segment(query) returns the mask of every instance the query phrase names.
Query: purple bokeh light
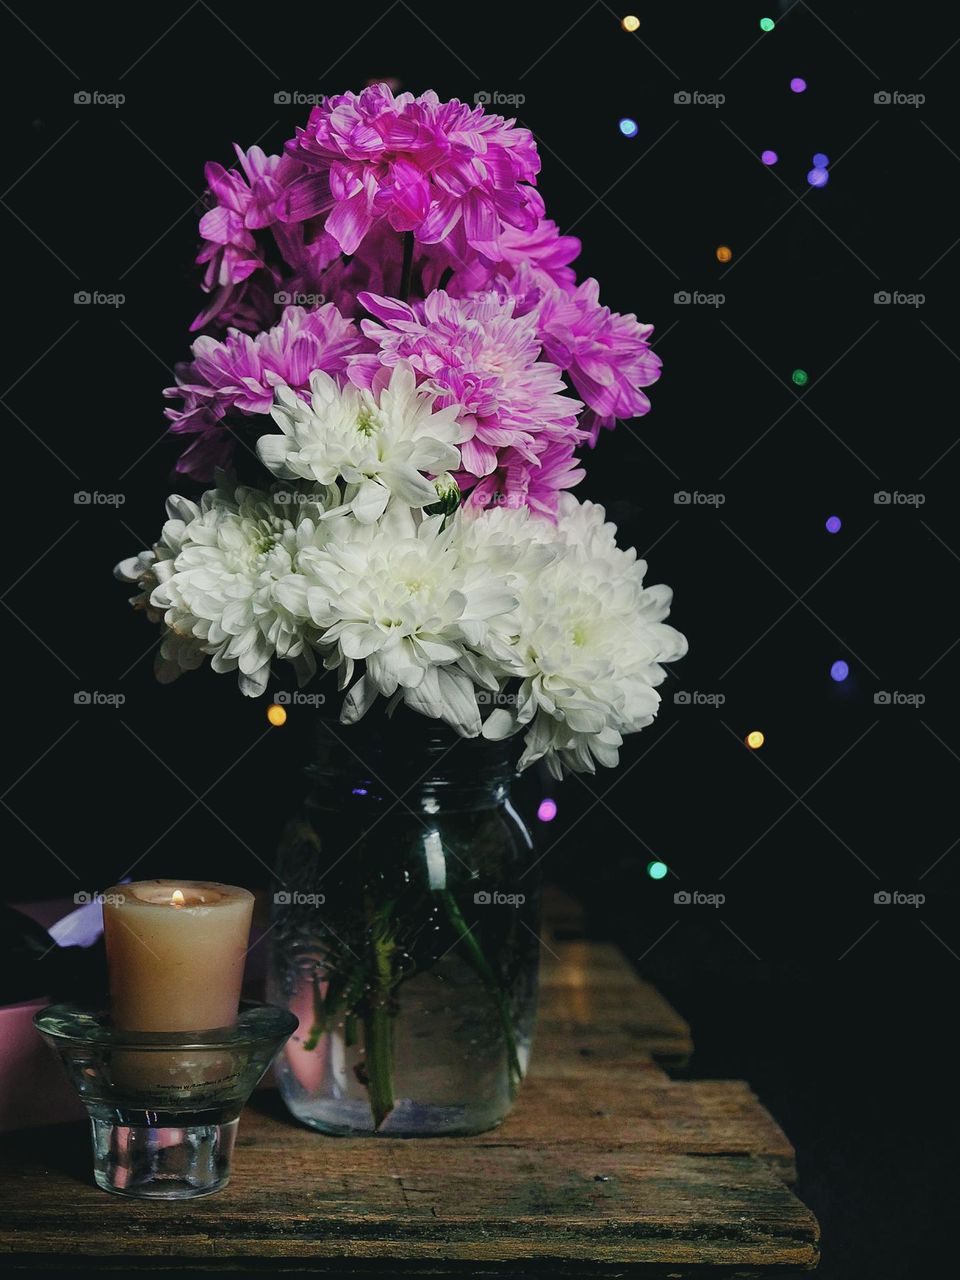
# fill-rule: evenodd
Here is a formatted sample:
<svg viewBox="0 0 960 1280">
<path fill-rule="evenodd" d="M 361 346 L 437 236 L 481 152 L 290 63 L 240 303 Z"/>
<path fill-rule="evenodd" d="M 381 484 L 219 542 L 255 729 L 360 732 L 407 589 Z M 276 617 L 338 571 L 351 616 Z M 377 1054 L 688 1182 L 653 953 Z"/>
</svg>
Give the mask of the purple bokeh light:
<svg viewBox="0 0 960 1280">
<path fill-rule="evenodd" d="M 790 82 L 790 89 L 795 93 L 803 93 L 807 88 L 807 82 L 801 77 L 793 77 Z"/>
<path fill-rule="evenodd" d="M 836 515 L 830 515 L 825 524 L 827 532 L 834 534 L 838 533 L 842 526 L 842 521 L 840 517 Z"/>
<path fill-rule="evenodd" d="M 772 166 L 778 162 L 778 154 L 773 150 L 767 149 L 762 152 L 760 157 L 763 163 L 768 166 Z"/>
<path fill-rule="evenodd" d="M 544 798 L 539 805 L 537 812 L 538 819 L 543 822 L 549 822 L 554 820 L 557 815 L 558 809 L 556 801 L 551 798 Z"/>
</svg>

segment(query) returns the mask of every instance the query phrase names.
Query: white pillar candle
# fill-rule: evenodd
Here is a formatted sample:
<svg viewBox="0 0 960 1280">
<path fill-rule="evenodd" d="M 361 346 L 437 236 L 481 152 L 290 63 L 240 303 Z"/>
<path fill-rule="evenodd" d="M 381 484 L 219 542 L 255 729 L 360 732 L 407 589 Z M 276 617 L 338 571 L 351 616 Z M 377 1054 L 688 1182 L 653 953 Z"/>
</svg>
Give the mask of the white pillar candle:
<svg viewBox="0 0 960 1280">
<path fill-rule="evenodd" d="M 180 880 L 154 880 L 113 886 L 104 896 L 103 913 L 110 986 L 112 1022 L 115 1028 L 132 1031 L 188 1031 L 230 1026 L 236 1023 L 254 900 L 252 893 L 236 886 Z"/>
</svg>

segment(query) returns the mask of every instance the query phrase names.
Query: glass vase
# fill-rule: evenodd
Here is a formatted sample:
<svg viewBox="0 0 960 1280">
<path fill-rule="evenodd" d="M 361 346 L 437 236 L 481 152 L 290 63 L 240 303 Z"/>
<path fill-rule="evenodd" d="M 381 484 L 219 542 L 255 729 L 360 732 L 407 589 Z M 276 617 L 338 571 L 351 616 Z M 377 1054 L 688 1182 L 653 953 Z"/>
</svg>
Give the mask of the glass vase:
<svg viewBox="0 0 960 1280">
<path fill-rule="evenodd" d="M 281 1092 L 294 1117 L 324 1133 L 343 1135 L 428 1136 L 478 1133 L 499 1124 L 509 1111 L 527 1068 L 536 1015 L 540 883 L 528 831 L 511 803 L 512 744 L 460 739 L 443 728 L 401 709 L 393 719 L 368 717 L 357 727 L 321 722 L 316 751 L 308 767 L 306 803 L 284 830 L 277 860 L 268 998 L 292 1011 L 301 1023 L 276 1064 Z"/>
</svg>

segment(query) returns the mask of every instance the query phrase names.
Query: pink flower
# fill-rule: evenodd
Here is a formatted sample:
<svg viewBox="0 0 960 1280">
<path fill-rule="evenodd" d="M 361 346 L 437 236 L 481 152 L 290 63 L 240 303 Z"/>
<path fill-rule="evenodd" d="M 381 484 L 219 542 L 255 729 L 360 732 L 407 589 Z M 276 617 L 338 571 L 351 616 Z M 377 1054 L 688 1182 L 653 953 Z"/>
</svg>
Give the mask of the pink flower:
<svg viewBox="0 0 960 1280">
<path fill-rule="evenodd" d="M 310 374 L 319 368 L 332 376 L 344 373 L 348 359 L 369 347 L 353 322 L 344 318 L 331 303 L 312 311 L 289 305 L 277 326 L 254 337 L 232 328 L 223 342 L 203 335 L 191 347 L 193 360 L 176 367 L 177 386 L 165 389 L 164 397 L 183 398 L 183 410 L 166 409 L 173 433 L 200 436 L 179 459 L 176 470 L 204 481 L 212 478 L 214 467 L 223 465 L 230 457 L 233 441 L 224 418 L 229 414 L 267 414 L 272 406 L 274 388 L 284 384 L 306 395 Z"/>
<path fill-rule="evenodd" d="M 460 446 L 464 471 L 474 478 L 489 475 L 500 465 L 501 451 L 509 448 L 535 466 L 546 444 L 557 441 L 572 445 L 586 436 L 577 426 L 577 416 L 583 405 L 566 394 L 559 368 L 540 358 L 541 345 L 536 333 L 536 316 L 515 317 L 513 299 L 502 299 L 493 292 L 456 300 L 440 289 L 412 306 L 390 298 L 362 292 L 358 301 L 380 320 L 363 320 L 360 328 L 379 345 L 378 353 L 351 358 L 347 376 L 358 386 L 370 386 L 379 367 L 408 359 L 420 377 L 441 397 L 439 405 L 460 404 L 462 422 L 472 429 L 472 437 Z"/>
<path fill-rule="evenodd" d="M 584 420 L 591 422 L 591 445 L 595 444 L 601 428 L 615 426 L 616 419 L 644 415 L 650 410 L 650 401 L 641 389 L 657 381 L 660 375 L 661 360 L 647 343 L 654 326 L 637 323 L 636 315 L 620 315 L 599 304 L 599 285 L 595 279 L 587 279 L 572 293 L 556 289 L 544 293 L 535 309 L 537 335 L 543 346 L 545 356 L 568 374 L 575 389 L 586 403 L 589 413 Z"/>
<path fill-rule="evenodd" d="M 312 228 L 287 225 L 279 221 L 275 206 L 288 185 L 302 174 L 303 166 L 287 155 L 267 155 L 257 146 L 245 151 L 235 146 L 241 169 L 225 170 L 219 163 L 208 163 L 205 170 L 209 197 L 216 203 L 200 220 L 199 229 L 204 241 L 196 261 L 206 267 L 201 287 L 212 299 L 190 326 L 193 332 L 215 323 L 220 330 L 230 325 L 254 333 L 276 322 L 281 308 L 276 295 L 295 292 L 320 293 L 315 283 L 330 263 L 340 258 L 339 245 L 323 234 L 307 237 Z"/>
<path fill-rule="evenodd" d="M 499 262 L 491 263 L 488 259 L 477 257 L 457 269 L 448 286 L 448 291 L 455 296 L 462 297 L 477 291 L 496 289 L 504 294 L 518 296 L 532 288 L 541 292 L 555 288 L 570 292 L 576 288 L 575 271 L 568 265 L 580 254 L 581 242 L 577 237 L 560 235 L 556 223 L 549 219 L 541 218 L 533 229 L 528 231 L 509 227 L 504 228 L 500 242 L 502 258 Z"/>
<path fill-rule="evenodd" d="M 292 223 L 326 214 L 325 228 L 345 253 L 354 254 L 370 230 L 383 219 L 396 232 L 411 231 L 421 244 L 446 243 L 457 258 L 466 259 L 473 250 L 497 260 L 502 256 L 501 237 L 506 226 L 532 231 L 539 214 L 527 195 L 539 169 L 539 159 L 530 131 L 455 100 L 442 104 L 435 92 L 395 95 L 386 84 L 369 86 L 358 95 L 350 92 L 332 97 L 313 109 L 307 124 L 287 146 L 288 154 L 305 163 L 307 174 L 292 183 L 278 206 L 283 219 Z"/>
<path fill-rule="evenodd" d="M 524 506 L 555 521 L 560 492 L 577 484 L 586 474 L 573 452 L 573 444 L 554 441 L 539 453 L 535 464 L 512 448 L 502 451 L 496 471 L 475 483 L 465 502 L 465 506 L 485 508 L 501 505 L 513 508 Z M 456 477 L 462 490 L 475 481 L 472 476 L 460 474 Z"/>
</svg>

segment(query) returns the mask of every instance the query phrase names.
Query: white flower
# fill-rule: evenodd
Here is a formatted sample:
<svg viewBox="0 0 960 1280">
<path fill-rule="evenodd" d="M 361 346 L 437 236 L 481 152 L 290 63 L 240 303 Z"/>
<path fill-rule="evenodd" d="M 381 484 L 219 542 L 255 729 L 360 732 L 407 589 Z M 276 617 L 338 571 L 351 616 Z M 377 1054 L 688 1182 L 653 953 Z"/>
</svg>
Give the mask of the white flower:
<svg viewBox="0 0 960 1280">
<path fill-rule="evenodd" d="M 170 495 L 166 504 L 168 519 L 161 532 L 161 538 L 153 547 L 115 565 L 114 576 L 119 580 L 139 586 L 139 594 L 130 598 L 131 607 L 144 610 L 150 622 L 159 622 L 163 614 L 150 604 L 150 595 L 158 581 L 158 562 L 174 559 L 180 550 L 186 525 L 200 514 L 200 509 L 196 503 L 177 495 Z"/>
<path fill-rule="evenodd" d="M 489 620 L 514 609 L 517 601 L 495 572 L 478 563 L 468 563 L 461 552 L 461 516 L 446 521 L 441 515 L 421 519 L 393 503 L 377 526 L 340 521 L 335 539 L 302 557 L 310 619 L 324 630 L 320 638 L 324 644 L 335 643 L 343 670 L 341 685 L 351 680 L 355 662 L 364 660 L 366 670 L 347 695 L 342 718 L 349 723 L 360 718 L 378 696 L 397 697 L 422 714 L 444 720 L 465 736 L 475 736 L 481 729 L 469 646 L 479 641 Z"/>
<path fill-rule="evenodd" d="M 257 446 L 260 459 L 275 476 L 331 484 L 339 478 L 346 482 L 345 506 L 363 523 L 375 523 L 382 515 L 391 494 L 411 508 L 421 508 L 437 501 L 438 493 L 427 476 L 458 469 L 461 455 L 455 446 L 470 434 L 457 420 L 459 405 L 434 411 L 435 393 L 416 385 L 415 373 L 408 361 L 400 361 L 389 376 L 385 368 L 375 380 L 371 391 L 348 384 L 341 388 L 333 378 L 319 370 L 310 375 L 311 401 L 305 404 L 290 388 L 278 387 L 272 416 L 284 434 L 262 436 Z"/>
<path fill-rule="evenodd" d="M 166 626 L 157 672 L 160 680 L 170 680 L 181 670 L 195 667 L 209 654 L 216 672 L 238 670 L 241 691 L 252 696 L 263 692 L 269 678 L 269 663 L 275 655 L 293 661 L 302 684 L 316 670 L 313 649 L 318 630 L 304 617 L 306 585 L 298 570 L 302 550 L 324 544 L 335 531 L 337 523 L 329 524 L 320 519 L 328 507 L 339 502 L 340 494 L 336 489 L 310 496 L 283 492 L 272 495 L 240 487 L 234 495 L 209 490 L 199 506 L 170 499 L 180 518 L 165 525 L 162 544 L 117 568 L 128 578 L 142 565 L 139 582 Z"/>
<path fill-rule="evenodd" d="M 561 777 L 563 764 L 574 771 L 594 771 L 595 764 L 616 765 L 623 734 L 637 731 L 652 721 L 660 701 L 654 687 L 666 676 L 660 664 L 681 657 L 686 651 L 686 639 L 662 621 L 669 611 L 671 593 L 667 587 L 642 587 L 643 565 L 632 552 L 619 551 L 611 541 L 602 508 L 581 509 L 565 501 L 553 539 L 558 554 L 546 567 L 515 586 L 519 600 L 516 618 L 518 632 L 510 660 L 503 663 L 503 675 L 519 677 L 521 682 L 513 708 L 497 707 L 484 723 L 483 734 L 498 739 L 529 725 L 520 768 L 544 757 L 554 776 Z"/>
</svg>

